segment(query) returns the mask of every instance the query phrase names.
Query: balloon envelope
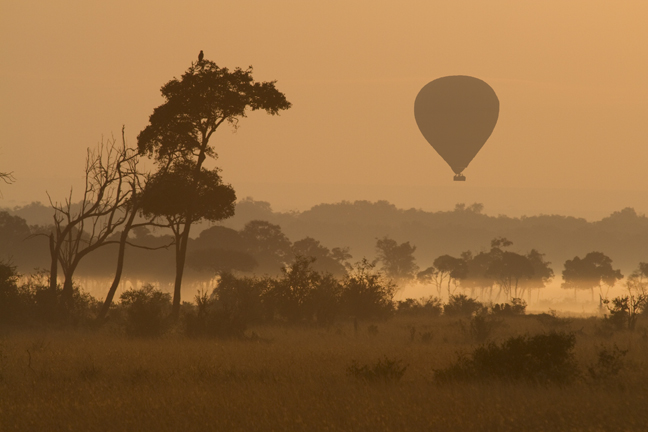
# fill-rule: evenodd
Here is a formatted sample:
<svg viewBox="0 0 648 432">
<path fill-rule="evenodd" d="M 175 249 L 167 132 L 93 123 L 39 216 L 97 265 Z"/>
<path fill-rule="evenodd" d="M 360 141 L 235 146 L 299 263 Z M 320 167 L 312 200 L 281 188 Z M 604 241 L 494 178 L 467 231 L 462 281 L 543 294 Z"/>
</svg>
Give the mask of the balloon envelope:
<svg viewBox="0 0 648 432">
<path fill-rule="evenodd" d="M 424 137 L 447 163 L 457 175 L 456 180 L 466 179 L 461 174 L 485 143 L 491 134 L 497 121 L 499 112 L 499 101 L 493 89 L 482 80 L 467 76 L 448 76 L 434 80 L 423 87 L 416 97 L 414 110 L 417 124 Z"/>
</svg>

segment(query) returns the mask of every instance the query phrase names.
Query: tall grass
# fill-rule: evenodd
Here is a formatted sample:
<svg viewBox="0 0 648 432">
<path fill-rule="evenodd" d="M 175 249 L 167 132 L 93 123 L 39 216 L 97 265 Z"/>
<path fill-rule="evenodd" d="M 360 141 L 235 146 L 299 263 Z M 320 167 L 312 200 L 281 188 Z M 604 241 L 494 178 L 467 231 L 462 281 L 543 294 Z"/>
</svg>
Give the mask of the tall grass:
<svg viewBox="0 0 648 432">
<path fill-rule="evenodd" d="M 583 371 L 600 362 L 602 347 L 618 347 L 625 352 L 622 367 L 606 379 L 591 379 L 586 373 L 569 385 L 546 385 L 523 381 L 459 382 L 437 386 L 433 370 L 446 368 L 456 360 L 458 352 L 469 353 L 482 346 L 464 335 L 456 317 L 399 317 L 381 323 L 360 322 L 356 333 L 353 322 L 341 322 L 328 328 L 271 325 L 253 328 L 256 338 L 221 340 L 187 338 L 172 332 L 156 339 L 133 339 L 109 330 L 17 331 L 0 333 L 0 431 L 48 431 L 52 430 L 115 431 L 147 430 L 158 431 L 266 431 L 270 430 L 311 431 L 388 431 L 441 430 L 446 431 L 487 430 L 510 431 L 580 430 L 643 431 L 647 423 L 648 342 L 640 332 L 613 332 L 611 336 L 598 336 L 595 330 L 601 319 L 573 319 L 565 330 L 575 333 L 574 358 Z M 500 344 L 510 337 L 545 333 L 545 326 L 534 316 L 505 317 L 488 340 Z M 378 380 L 358 379 L 348 373 L 350 364 L 375 366 L 378 359 L 388 359 L 408 368 L 400 379 Z M 421 334 L 434 333 L 432 342 L 411 336 L 413 327 Z M 372 335 L 367 330 L 370 325 L 378 325 L 379 331 Z M 639 321 L 638 328 L 645 328 L 646 323 Z"/>
</svg>

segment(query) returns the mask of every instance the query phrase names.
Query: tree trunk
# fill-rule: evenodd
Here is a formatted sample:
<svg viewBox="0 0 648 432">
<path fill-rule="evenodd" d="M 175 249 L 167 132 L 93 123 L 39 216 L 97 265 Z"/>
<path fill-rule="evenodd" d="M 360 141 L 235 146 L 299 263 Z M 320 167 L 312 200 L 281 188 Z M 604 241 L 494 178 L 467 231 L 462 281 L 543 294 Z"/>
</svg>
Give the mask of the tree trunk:
<svg viewBox="0 0 648 432">
<path fill-rule="evenodd" d="M 105 318 L 112 303 L 115 294 L 120 282 L 123 268 L 125 253 L 126 243 L 130 229 L 136 216 L 137 212 L 134 208 L 128 219 L 121 234 L 120 239 L 117 262 L 117 265 L 114 278 L 105 300 L 97 316 L 97 321 L 103 321 Z"/>
<path fill-rule="evenodd" d="M 52 293 L 55 293 L 57 288 L 58 268 L 58 255 L 55 244 L 54 235 L 52 232 L 49 237 L 49 245 L 51 258 L 49 286 Z"/>
<path fill-rule="evenodd" d="M 180 310 L 181 300 L 181 288 L 185 262 L 190 229 L 191 225 L 191 221 L 187 221 L 185 225 L 184 229 L 177 242 L 176 247 L 176 274 L 174 286 L 174 292 L 172 309 L 172 313 L 171 315 L 174 320 L 178 319 Z"/>
<path fill-rule="evenodd" d="M 73 306 L 73 283 L 72 276 L 74 272 L 74 269 L 70 269 L 70 272 L 64 271 L 65 276 L 63 288 L 61 296 L 61 303 L 63 310 L 66 314 L 70 312 Z"/>
</svg>

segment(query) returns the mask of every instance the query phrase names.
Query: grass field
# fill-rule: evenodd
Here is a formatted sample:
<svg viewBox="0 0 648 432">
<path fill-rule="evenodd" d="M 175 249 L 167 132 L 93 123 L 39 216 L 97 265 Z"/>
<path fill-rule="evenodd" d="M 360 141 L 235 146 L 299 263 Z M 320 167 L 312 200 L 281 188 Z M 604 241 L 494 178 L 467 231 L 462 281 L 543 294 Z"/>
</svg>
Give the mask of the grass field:
<svg viewBox="0 0 648 432">
<path fill-rule="evenodd" d="M 434 382 L 434 370 L 446 367 L 456 360 L 458 352 L 468 353 L 477 346 L 459 324 L 458 319 L 397 317 L 385 322 L 360 323 L 357 333 L 352 323 L 340 323 L 328 328 L 264 327 L 248 330 L 249 340 L 189 339 L 179 334 L 170 334 L 158 339 L 131 339 L 113 330 L 5 330 L 0 333 L 0 431 L 424 431 L 428 430 L 449 431 L 648 431 L 648 340 L 643 321 L 634 333 L 604 331 L 600 319 L 579 318 L 558 324 L 576 334 L 575 356 L 582 373 L 573 383 L 564 385 L 493 381 L 467 382 L 440 385 Z M 401 380 L 365 381 L 346 373 L 352 362 L 370 365 L 386 357 L 407 367 Z M 490 340 L 501 341 L 511 336 L 541 333 L 550 329 L 534 316 L 507 317 L 493 332 Z M 599 350 L 616 346 L 627 351 L 619 374 L 593 380 L 586 369 L 597 362 Z"/>
</svg>

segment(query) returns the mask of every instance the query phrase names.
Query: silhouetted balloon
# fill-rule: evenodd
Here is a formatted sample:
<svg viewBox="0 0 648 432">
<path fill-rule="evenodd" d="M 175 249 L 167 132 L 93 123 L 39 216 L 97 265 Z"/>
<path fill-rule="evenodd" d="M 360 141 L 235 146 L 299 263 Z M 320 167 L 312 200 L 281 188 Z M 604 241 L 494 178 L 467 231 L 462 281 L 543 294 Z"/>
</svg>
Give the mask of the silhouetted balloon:
<svg viewBox="0 0 648 432">
<path fill-rule="evenodd" d="M 424 137 L 448 164 L 456 174 L 454 179 L 461 181 L 466 178 L 461 174 L 478 152 L 492 133 L 498 118 L 499 110 L 499 101 L 493 89 L 482 80 L 467 76 L 448 76 L 434 80 L 423 87 L 417 95 L 414 108 L 416 122 Z"/>
</svg>

